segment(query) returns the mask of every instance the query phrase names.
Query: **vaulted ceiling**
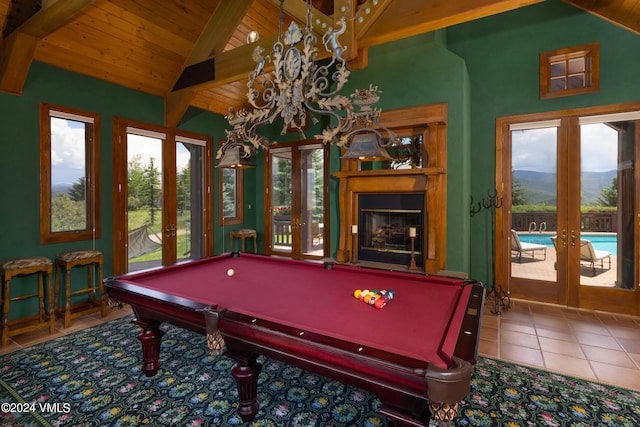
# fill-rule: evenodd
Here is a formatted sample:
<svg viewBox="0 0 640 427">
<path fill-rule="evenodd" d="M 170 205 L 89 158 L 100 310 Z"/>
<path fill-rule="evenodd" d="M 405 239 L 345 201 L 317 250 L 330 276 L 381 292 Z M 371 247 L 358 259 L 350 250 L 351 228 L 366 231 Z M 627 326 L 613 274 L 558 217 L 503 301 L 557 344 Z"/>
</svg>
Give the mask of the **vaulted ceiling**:
<svg viewBox="0 0 640 427">
<path fill-rule="evenodd" d="M 162 97 L 165 101 L 165 125 L 176 126 L 189 106 L 225 115 L 230 107 L 240 110 L 245 104 L 247 74 L 256 66 L 251 54 L 256 44 L 263 45 L 268 52 L 278 36 L 281 0 L 0 0 L 0 21 L 3 31 L 0 41 L 0 91 L 20 95 L 30 67 L 34 60 Z M 345 55 L 351 69 L 366 67 L 368 47 L 534 4 L 544 0 L 312 0 L 313 26 L 319 37 L 342 16 L 347 17 L 347 29 L 340 39 L 347 48 Z M 595 15 L 640 34 L 640 0 L 563 0 Z M 306 15 L 306 0 L 286 0 L 282 3 L 285 29 L 292 19 L 304 26 Z M 247 37 L 253 29 L 260 37 L 257 42 L 247 43 Z"/>
</svg>

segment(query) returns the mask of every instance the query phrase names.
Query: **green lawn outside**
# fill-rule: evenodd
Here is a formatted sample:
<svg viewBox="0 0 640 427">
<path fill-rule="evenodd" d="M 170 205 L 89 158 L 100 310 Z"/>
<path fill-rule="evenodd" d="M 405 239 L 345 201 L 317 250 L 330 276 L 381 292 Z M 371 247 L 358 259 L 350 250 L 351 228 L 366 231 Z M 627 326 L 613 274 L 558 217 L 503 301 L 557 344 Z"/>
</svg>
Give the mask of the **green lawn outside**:
<svg viewBox="0 0 640 427">
<path fill-rule="evenodd" d="M 139 209 L 128 211 L 128 226 L 130 231 L 148 224 L 148 234 L 155 240 L 157 240 L 156 236 L 162 239 L 162 213 L 158 209 L 155 213 L 154 224 L 150 224 L 151 220 L 151 213 L 149 209 Z M 188 235 L 186 233 L 186 224 L 190 215 L 190 211 L 184 211 L 182 215 L 178 216 L 177 254 L 179 258 L 188 257 L 185 254 L 189 249 Z M 162 248 L 151 253 L 129 260 L 129 262 L 135 262 L 159 260 L 162 258 Z"/>
</svg>

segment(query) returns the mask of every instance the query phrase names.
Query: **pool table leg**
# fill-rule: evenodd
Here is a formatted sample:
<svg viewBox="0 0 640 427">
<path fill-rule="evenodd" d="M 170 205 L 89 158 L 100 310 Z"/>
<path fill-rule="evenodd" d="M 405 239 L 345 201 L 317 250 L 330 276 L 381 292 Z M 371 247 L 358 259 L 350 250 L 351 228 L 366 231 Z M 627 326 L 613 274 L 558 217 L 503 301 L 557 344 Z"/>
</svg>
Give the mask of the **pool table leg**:
<svg viewBox="0 0 640 427">
<path fill-rule="evenodd" d="M 162 322 L 154 320 L 145 321 L 138 319 L 131 322 L 143 328 L 143 331 L 139 334 L 138 339 L 141 342 L 143 355 L 143 363 L 142 370 L 146 376 L 150 377 L 155 375 L 161 366 L 160 357 L 159 358 L 160 352 L 161 342 L 164 332 L 159 329 L 159 327 Z"/>
<path fill-rule="evenodd" d="M 458 411 L 459 403 L 451 404 L 445 403 L 429 402 L 429 408 L 437 427 L 449 427 L 456 416 Z"/>
<path fill-rule="evenodd" d="M 246 422 L 253 420 L 259 409 L 259 403 L 257 399 L 258 377 L 263 366 L 256 360 L 258 356 L 255 354 L 246 355 L 227 349 L 226 356 L 230 357 L 237 362 L 233 367 L 231 372 L 236 381 L 237 385 L 239 403 L 237 412 L 243 421 Z"/>
</svg>

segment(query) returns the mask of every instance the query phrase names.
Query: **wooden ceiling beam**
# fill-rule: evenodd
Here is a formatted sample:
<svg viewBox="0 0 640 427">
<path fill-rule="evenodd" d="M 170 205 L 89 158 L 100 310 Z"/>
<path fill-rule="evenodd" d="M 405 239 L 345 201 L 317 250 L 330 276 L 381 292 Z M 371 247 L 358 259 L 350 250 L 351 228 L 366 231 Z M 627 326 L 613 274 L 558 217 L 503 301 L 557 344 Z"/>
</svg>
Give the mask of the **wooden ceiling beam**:
<svg viewBox="0 0 640 427">
<path fill-rule="evenodd" d="M 179 91 L 168 93 L 164 98 L 165 126 L 170 127 L 177 127 L 188 108 L 191 104 L 194 94 L 193 90 L 187 89 Z"/>
<path fill-rule="evenodd" d="M 184 64 L 181 71 L 182 75 L 187 67 L 209 59 L 213 55 L 221 53 L 253 3 L 253 0 L 222 0 L 217 6 L 204 28 Z M 186 90 L 168 93 L 165 97 L 165 126 L 176 127 L 189 106 L 194 93 L 191 87 Z M 218 67 L 214 59 L 214 72 L 210 80 L 215 80 Z M 180 75 L 173 82 L 180 80 Z"/>
<path fill-rule="evenodd" d="M 362 38 L 363 36 L 375 21 L 378 19 L 393 0 L 380 0 L 376 2 L 372 0 L 367 0 L 358 10 L 354 18 L 357 29 L 356 38 Z"/>
<path fill-rule="evenodd" d="M 241 80 L 246 79 L 248 75 L 255 67 L 255 63 L 252 58 L 252 53 L 257 45 L 267 46 L 271 46 L 278 40 L 278 36 L 275 35 L 254 43 L 246 45 L 220 53 L 214 57 L 216 71 L 215 79 L 209 81 L 196 84 L 188 88 L 176 90 L 170 93 L 165 96 L 165 125 L 175 127 L 179 122 L 189 106 L 194 97 L 199 93 L 229 84 Z M 265 73 L 273 69 L 273 65 L 269 61 L 265 67 Z"/>
<path fill-rule="evenodd" d="M 175 91 L 179 92 L 191 90 L 201 91 L 210 89 L 234 82 L 247 79 L 249 73 L 255 69 L 256 65 L 252 55 L 256 46 L 261 46 L 265 47 L 265 51 L 270 51 L 272 46 L 278 41 L 278 35 L 274 35 L 260 40 L 260 41 L 222 52 L 214 57 L 216 71 L 215 80 L 201 83 L 188 88 Z M 324 49 L 319 49 L 316 59 L 320 60 L 331 56 Z M 266 73 L 273 70 L 273 64 L 266 61 L 264 69 Z"/>
<path fill-rule="evenodd" d="M 19 28 L 19 31 L 26 33 L 38 38 L 42 38 L 66 23 L 87 6 L 93 3 L 95 0 L 58 0 L 43 3 L 43 8 L 39 11 Z"/>
<path fill-rule="evenodd" d="M 299 23 L 306 24 L 306 4 L 305 0 L 288 0 L 284 2 L 283 7 L 284 13 L 290 16 Z M 333 24 L 333 19 L 329 17 L 317 9 L 312 6 L 311 11 L 313 19 L 312 24 L 318 32 L 322 33 Z M 272 3 L 280 8 L 280 0 L 271 0 Z M 284 27 L 283 31 L 287 29 Z"/>
<path fill-rule="evenodd" d="M 253 3 L 253 0 L 221 0 L 200 35 L 185 64 L 187 66 L 203 61 L 222 52 Z"/>
<path fill-rule="evenodd" d="M 356 59 L 358 55 L 358 47 L 356 33 L 354 16 L 355 16 L 357 4 L 356 0 L 334 0 L 334 19 L 333 28 L 337 28 L 338 25 L 341 18 L 344 18 L 346 26 L 344 33 L 339 36 L 339 39 L 341 43 L 345 48 L 341 55 L 345 60 L 350 61 Z"/>
<path fill-rule="evenodd" d="M 424 6 L 424 2 L 406 1 L 392 1 L 383 14 L 385 19 L 376 19 L 365 32 L 359 35 L 358 42 L 360 48 L 373 46 L 440 29 L 526 6 L 541 2 L 545 0 L 474 0 L 472 5 L 467 1 L 430 1 L 431 7 Z"/>
<path fill-rule="evenodd" d="M 64 24 L 95 0 L 59 0 L 57 1 L 44 1 L 42 9 L 35 14 L 0 43 L 0 91 L 20 95 L 34 56 L 36 46 L 38 41 Z"/>
<path fill-rule="evenodd" d="M 611 0 L 607 1 L 595 0 L 563 0 L 564 2 L 588 12 L 598 17 L 632 32 L 640 35 L 640 1 L 633 2 L 622 0 Z"/>
<path fill-rule="evenodd" d="M 38 38 L 19 31 L 13 31 L 0 45 L 0 91 L 15 95 L 21 95 L 22 91 L 30 66 L 32 62 Z"/>
</svg>

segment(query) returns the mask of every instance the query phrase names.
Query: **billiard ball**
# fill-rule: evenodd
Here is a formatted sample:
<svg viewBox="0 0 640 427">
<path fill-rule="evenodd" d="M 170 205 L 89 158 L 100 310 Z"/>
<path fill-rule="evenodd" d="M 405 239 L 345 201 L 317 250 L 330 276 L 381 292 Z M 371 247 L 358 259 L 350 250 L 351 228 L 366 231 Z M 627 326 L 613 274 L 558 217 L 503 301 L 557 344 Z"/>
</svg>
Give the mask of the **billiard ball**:
<svg viewBox="0 0 640 427">
<path fill-rule="evenodd" d="M 230 277 L 232 277 L 235 273 L 236 272 L 232 269 L 228 269 L 227 271 L 227 275 Z"/>
</svg>

